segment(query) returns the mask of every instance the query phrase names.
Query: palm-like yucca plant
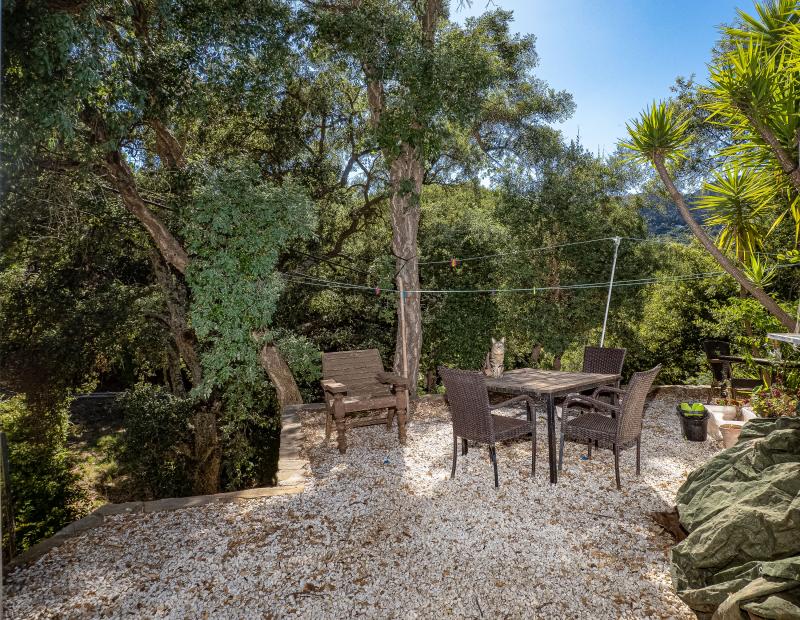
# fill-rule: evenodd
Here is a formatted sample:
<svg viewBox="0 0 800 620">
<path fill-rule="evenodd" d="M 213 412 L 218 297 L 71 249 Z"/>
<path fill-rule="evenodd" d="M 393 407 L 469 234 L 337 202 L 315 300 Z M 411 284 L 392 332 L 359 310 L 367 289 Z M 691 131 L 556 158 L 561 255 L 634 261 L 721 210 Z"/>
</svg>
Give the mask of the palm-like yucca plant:
<svg viewBox="0 0 800 620">
<path fill-rule="evenodd" d="M 630 141 L 621 145 L 632 151 L 632 159 L 652 163 L 657 161 L 664 162 L 685 158 L 685 150 L 689 143 L 690 137 L 688 130 L 689 120 L 676 114 L 674 106 L 662 101 L 652 103 L 649 109 L 642 112 L 639 118 L 626 125 Z"/>
<path fill-rule="evenodd" d="M 757 16 L 752 16 L 741 10 L 736 10 L 742 22 L 742 27 L 733 27 L 725 28 L 724 32 L 733 40 L 744 40 L 756 38 L 764 42 L 772 49 L 783 46 L 786 41 L 784 37 L 787 25 L 800 22 L 800 10 L 798 10 L 797 0 L 768 0 L 770 1 L 755 4 L 755 9 Z"/>
<path fill-rule="evenodd" d="M 754 167 L 770 166 L 781 172 L 784 178 L 781 183 L 792 187 L 796 195 L 800 190 L 800 170 L 798 166 L 797 145 L 800 128 L 800 13 L 796 0 L 775 0 L 756 5 L 757 16 L 751 16 L 740 11 L 743 27 L 725 29 L 728 39 L 726 48 L 710 66 L 710 85 L 705 91 L 709 96 L 706 108 L 711 112 L 710 121 L 724 126 L 732 131 L 734 140 L 720 155 L 737 158 L 742 164 Z"/>
<path fill-rule="evenodd" d="M 769 204 L 770 186 L 767 178 L 750 168 L 743 168 L 735 164 L 724 170 L 715 174 L 713 179 L 704 185 L 705 194 L 698 200 L 695 209 L 702 212 L 706 226 L 721 228 L 716 240 L 718 248 L 731 253 L 742 263 L 748 265 L 750 256 L 760 249 L 767 229 L 763 215 L 763 209 Z"/>
<path fill-rule="evenodd" d="M 671 104 L 660 102 L 652 105 L 641 113 L 640 117 L 627 125 L 629 141 L 621 144 L 632 152 L 631 157 L 635 160 L 648 162 L 652 164 L 685 222 L 700 243 L 725 271 L 734 278 L 741 287 L 749 293 L 786 327 L 790 330 L 794 328 L 794 320 L 762 288 L 757 285 L 716 245 L 705 230 L 694 218 L 683 196 L 676 186 L 667 168 L 667 163 L 682 158 L 691 139 L 687 120 L 677 115 Z"/>
<path fill-rule="evenodd" d="M 774 279 L 777 273 L 776 266 L 769 266 L 755 254 L 751 254 L 744 267 L 744 271 L 749 280 L 759 287 L 764 288 L 770 285 Z"/>
</svg>

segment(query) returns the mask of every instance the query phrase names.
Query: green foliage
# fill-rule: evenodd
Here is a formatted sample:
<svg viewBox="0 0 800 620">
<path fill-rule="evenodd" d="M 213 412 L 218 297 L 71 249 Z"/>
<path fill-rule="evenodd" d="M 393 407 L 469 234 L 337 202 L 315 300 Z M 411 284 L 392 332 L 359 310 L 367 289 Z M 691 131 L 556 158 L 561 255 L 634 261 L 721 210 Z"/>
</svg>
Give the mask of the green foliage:
<svg viewBox="0 0 800 620">
<path fill-rule="evenodd" d="M 50 536 L 81 515 L 81 503 L 83 495 L 74 472 L 72 459 L 66 447 L 68 404 L 64 402 L 49 410 L 45 416 L 41 410 L 32 410 L 26 404 L 25 397 L 18 396 L 0 402 L 0 427 L 6 434 L 9 447 L 10 473 L 10 485 L 16 529 L 16 544 L 18 550 L 24 550 L 46 536 Z"/>
<path fill-rule="evenodd" d="M 690 139 L 688 132 L 689 120 L 677 114 L 674 106 L 668 102 L 661 101 L 652 103 L 651 107 L 643 111 L 639 118 L 626 125 L 630 141 L 621 145 L 633 153 L 632 158 L 648 163 L 656 161 L 679 160 L 686 156 L 685 151 Z"/>
<path fill-rule="evenodd" d="M 800 416 L 800 394 L 797 389 L 791 389 L 779 382 L 770 386 L 756 391 L 753 396 L 750 403 L 756 415 L 766 418 L 787 417 L 795 417 Z"/>
<path fill-rule="evenodd" d="M 742 261 L 763 247 L 763 239 L 766 235 L 766 224 L 762 209 L 765 205 L 764 198 L 763 178 L 750 169 L 743 169 L 734 163 L 730 168 L 714 173 L 714 178 L 705 184 L 706 193 L 698 200 L 696 208 L 702 210 L 706 216 L 704 222 L 707 226 L 720 228 L 716 243 L 720 248 L 731 252 Z"/>
<path fill-rule="evenodd" d="M 255 165 L 244 161 L 234 161 L 222 169 L 209 171 L 207 180 L 195 193 L 185 231 L 192 262 L 186 278 L 193 292 L 191 311 L 192 324 L 203 347 L 202 359 L 204 383 L 196 389 L 207 399 L 214 389 L 226 387 L 229 383 L 252 384 L 264 380 L 257 359 L 258 345 L 264 330 L 270 325 L 282 287 L 282 280 L 275 270 L 280 253 L 291 241 L 308 237 L 313 229 L 314 221 L 312 206 L 302 190 L 288 184 L 278 188 L 263 182 Z"/>
<path fill-rule="evenodd" d="M 303 397 L 304 402 L 311 402 L 319 398 L 319 382 L 321 378 L 321 353 L 314 343 L 307 337 L 282 328 L 271 331 L 271 336 L 284 357 L 297 383 Z"/>
<path fill-rule="evenodd" d="M 702 341 L 715 335 L 711 330 L 716 304 L 723 304 L 736 294 L 736 287 L 728 278 L 720 277 L 681 282 L 669 281 L 640 288 L 638 293 L 643 303 L 640 313 L 634 317 L 628 316 L 618 317 L 624 323 L 612 331 L 621 343 L 628 348 L 626 366 L 628 370 L 653 367 L 660 362 L 663 366 L 658 381 L 667 384 L 697 383 L 708 368 L 702 349 Z M 697 245 L 687 247 L 680 243 L 658 244 L 651 249 L 651 260 L 660 267 L 655 273 L 655 277 L 666 277 L 670 275 L 715 272 L 719 270 L 712 259 Z M 742 327 L 740 323 L 735 327 L 730 324 L 726 337 L 735 329 L 739 334 Z"/>
<path fill-rule="evenodd" d="M 140 490 L 142 498 L 176 497 L 188 494 L 191 489 L 190 465 L 186 456 L 179 451 L 179 446 L 188 445 L 191 435 L 190 421 L 193 405 L 191 400 L 174 396 L 160 387 L 144 384 L 139 384 L 120 395 L 115 402 L 116 413 L 123 418 L 125 429 L 124 436 L 118 447 L 117 459 L 122 473 L 130 477 L 134 487 Z"/>
</svg>

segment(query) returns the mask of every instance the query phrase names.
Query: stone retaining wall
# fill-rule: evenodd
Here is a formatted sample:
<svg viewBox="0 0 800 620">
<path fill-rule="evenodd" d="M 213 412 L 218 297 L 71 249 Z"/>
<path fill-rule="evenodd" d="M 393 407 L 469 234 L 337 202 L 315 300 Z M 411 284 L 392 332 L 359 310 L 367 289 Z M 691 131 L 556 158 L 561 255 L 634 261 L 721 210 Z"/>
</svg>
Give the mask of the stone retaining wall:
<svg viewBox="0 0 800 620">
<path fill-rule="evenodd" d="M 19 565 L 28 563 L 37 559 L 50 550 L 62 544 L 67 540 L 83 532 L 100 526 L 108 516 L 123 514 L 148 513 L 177 510 L 215 503 L 237 502 L 266 497 L 300 493 L 304 490 L 305 473 L 308 468 L 308 460 L 301 454 L 302 432 L 299 415 L 300 411 L 318 409 L 325 404 L 287 406 L 282 413 L 282 421 L 277 476 L 277 486 L 256 488 L 215 494 L 103 505 L 81 519 L 68 525 L 54 535 L 38 543 L 12 559 L 8 566 L 4 566 L 4 571 Z"/>
</svg>

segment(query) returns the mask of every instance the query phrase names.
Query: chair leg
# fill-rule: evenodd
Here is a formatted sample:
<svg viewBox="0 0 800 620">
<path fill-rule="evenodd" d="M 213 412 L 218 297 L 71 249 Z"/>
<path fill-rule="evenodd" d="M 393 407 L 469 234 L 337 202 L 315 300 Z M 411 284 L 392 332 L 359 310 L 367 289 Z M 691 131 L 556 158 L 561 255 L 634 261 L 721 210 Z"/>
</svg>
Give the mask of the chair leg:
<svg viewBox="0 0 800 620">
<path fill-rule="evenodd" d="M 641 445 L 641 437 L 637 438 L 636 451 L 636 476 L 640 475 Z"/>
<path fill-rule="evenodd" d="M 565 435 L 563 425 L 564 416 L 564 412 L 562 410 L 562 427 L 560 437 L 559 457 L 558 466 L 558 471 L 561 471 L 563 467 L 563 455 L 565 447 Z"/>
<path fill-rule="evenodd" d="M 345 454 L 347 449 L 345 415 L 344 403 L 341 395 L 337 393 L 334 403 L 334 415 L 337 434 L 337 443 L 338 449 L 341 454 Z"/>
<path fill-rule="evenodd" d="M 453 451 L 452 460 L 451 479 L 455 478 L 457 458 L 458 446 L 458 438 L 454 432 L 453 437 Z"/>
<path fill-rule="evenodd" d="M 621 488 L 620 478 L 619 461 L 619 448 L 617 444 L 614 444 L 613 448 L 614 454 L 615 475 L 616 479 L 616 485 L 618 490 L 622 489 Z"/>
<path fill-rule="evenodd" d="M 493 464 L 494 472 L 494 477 L 495 487 L 497 488 L 499 487 L 498 466 L 497 459 L 497 455 L 495 446 L 490 446 L 489 451 L 490 449 L 490 458 Z"/>
<path fill-rule="evenodd" d="M 387 417 L 386 430 L 389 431 L 391 430 L 396 412 L 396 408 L 389 408 L 387 413 Z"/>
<path fill-rule="evenodd" d="M 396 411 L 397 415 L 398 435 L 399 443 L 403 446 L 406 442 L 406 431 L 407 415 L 407 411 L 405 407 L 398 407 Z"/>
<path fill-rule="evenodd" d="M 588 443 L 588 447 L 587 458 L 590 459 L 591 459 L 592 455 L 592 443 L 591 439 Z"/>
<path fill-rule="evenodd" d="M 462 438 L 462 456 L 466 456 L 468 453 L 468 443 L 466 438 Z"/>
</svg>

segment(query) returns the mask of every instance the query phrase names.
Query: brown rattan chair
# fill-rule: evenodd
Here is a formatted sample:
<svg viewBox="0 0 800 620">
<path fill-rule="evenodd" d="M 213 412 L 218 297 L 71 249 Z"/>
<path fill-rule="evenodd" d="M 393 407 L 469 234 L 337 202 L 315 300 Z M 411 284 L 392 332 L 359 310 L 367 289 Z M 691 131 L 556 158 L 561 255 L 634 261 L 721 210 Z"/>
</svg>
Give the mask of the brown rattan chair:
<svg viewBox="0 0 800 620">
<path fill-rule="evenodd" d="M 561 424 L 561 450 L 560 461 L 563 460 L 563 452 L 564 440 L 587 444 L 589 458 L 591 458 L 592 446 L 608 448 L 614 452 L 616 485 L 621 489 L 619 467 L 619 454 L 621 450 L 636 446 L 636 475 L 640 474 L 641 437 L 643 414 L 647 394 L 661 368 L 661 364 L 648 371 L 635 373 L 626 388 L 622 389 L 608 386 L 598 388 L 591 397 L 576 394 L 568 396 L 563 405 Z M 604 393 L 613 393 L 619 396 L 619 404 L 615 404 L 598 399 Z"/>
<path fill-rule="evenodd" d="M 468 450 L 467 440 L 488 444 L 490 457 L 494 470 L 495 487 L 499 486 L 497 455 L 495 445 L 497 441 L 512 439 L 532 434 L 532 474 L 535 475 L 536 455 L 536 424 L 533 399 L 527 396 L 518 396 L 496 405 L 490 405 L 485 380 L 485 376 L 482 372 L 461 370 L 440 367 L 439 372 L 445 386 L 448 403 L 452 414 L 453 434 L 453 451 L 451 479 L 455 477 L 458 447 L 458 438 L 462 439 L 462 455 L 466 455 Z M 527 407 L 527 419 L 525 420 L 494 414 L 490 411 L 519 402 L 525 402 Z"/>
<path fill-rule="evenodd" d="M 626 348 L 615 348 L 587 346 L 584 350 L 582 372 L 586 373 L 609 374 L 621 375 L 623 370 Z M 559 472 L 562 468 L 563 464 L 564 437 L 562 433 L 560 440 L 559 461 L 558 466 Z M 612 404 L 616 403 L 616 396 L 613 392 L 597 396 L 602 400 L 606 400 Z M 580 393 L 584 395 L 591 396 L 595 390 L 589 390 Z M 612 386 L 619 387 L 619 379 Z M 573 403 L 573 407 L 579 407 L 578 403 Z"/>
<path fill-rule="evenodd" d="M 626 348 L 616 348 L 587 346 L 584 349 L 582 372 L 586 373 L 609 374 L 616 374 L 621 375 L 622 373 L 626 352 Z M 615 387 L 618 387 L 619 383 L 618 381 Z"/>
</svg>

